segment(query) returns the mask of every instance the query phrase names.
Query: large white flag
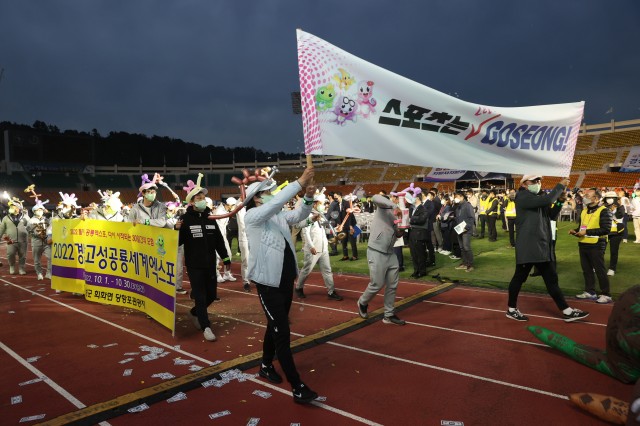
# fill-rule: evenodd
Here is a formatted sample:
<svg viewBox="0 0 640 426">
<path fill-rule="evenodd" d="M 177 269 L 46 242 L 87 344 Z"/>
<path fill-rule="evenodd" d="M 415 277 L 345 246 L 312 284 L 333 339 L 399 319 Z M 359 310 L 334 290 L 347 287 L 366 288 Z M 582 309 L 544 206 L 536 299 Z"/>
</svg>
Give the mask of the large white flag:
<svg viewBox="0 0 640 426">
<path fill-rule="evenodd" d="M 388 162 L 445 168 L 522 174 L 531 173 L 553 176 L 569 176 L 585 102 L 512 108 L 493 107 L 466 102 L 437 91 L 358 58 L 308 33 L 297 30 L 298 55 L 305 144 L 305 153 L 347 156 Z"/>
<path fill-rule="evenodd" d="M 640 146 L 634 146 L 630 151 L 628 155 L 620 169 L 620 172 L 640 172 Z"/>
</svg>

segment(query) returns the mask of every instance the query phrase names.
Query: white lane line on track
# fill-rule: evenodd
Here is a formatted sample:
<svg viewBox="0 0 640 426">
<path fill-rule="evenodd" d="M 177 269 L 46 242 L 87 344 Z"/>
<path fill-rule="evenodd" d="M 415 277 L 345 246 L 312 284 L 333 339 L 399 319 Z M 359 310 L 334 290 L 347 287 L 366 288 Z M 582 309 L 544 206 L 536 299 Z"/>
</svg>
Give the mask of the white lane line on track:
<svg viewBox="0 0 640 426">
<path fill-rule="evenodd" d="M 338 343 L 334 342 L 327 342 L 330 344 L 350 350 L 356 351 L 383 358 L 436 370 L 465 377 L 514 388 L 540 394 L 566 400 L 570 399 L 566 395 L 562 395 L 538 389 L 503 381 L 468 373 L 437 366 L 407 359 L 385 354 Z"/>
<path fill-rule="evenodd" d="M 427 303 L 457 307 L 469 309 L 474 309 L 487 311 L 494 312 L 504 313 L 507 311 L 503 309 L 502 310 L 489 308 L 478 307 L 449 303 L 426 300 L 422 303 Z M 559 321 L 565 321 L 561 318 L 557 317 L 552 317 L 539 315 L 527 314 L 527 316 L 532 317 L 554 320 Z M 586 321 L 582 321 L 579 323 L 605 327 L 606 327 L 606 324 L 597 323 L 593 322 Z"/>
<path fill-rule="evenodd" d="M 200 357 L 196 355 L 167 344 L 142 334 L 126 328 L 92 314 L 83 311 L 72 306 L 20 286 L 4 279 L 0 278 L 0 282 L 4 282 L 23 291 L 31 293 L 32 295 L 41 297 L 49 301 L 65 307 L 74 311 L 111 326 L 164 347 L 173 351 L 198 360 L 209 365 L 213 365 L 213 362 Z M 380 426 L 375 422 L 356 415 L 322 403 L 315 401 L 312 403 L 319 407 L 334 413 L 365 424 L 373 426 Z M 260 385 L 266 386 L 271 388 L 271 386 L 264 382 L 251 377 L 250 381 Z M 276 390 L 284 395 L 291 396 L 291 393 L 281 388 L 273 387 Z"/>
<path fill-rule="evenodd" d="M 86 405 L 79 400 L 39 370 L 10 348 L 0 341 L 0 348 L 3 350 L 31 372 L 39 378 L 43 379 L 43 381 L 59 394 L 79 409 L 86 408 Z M 101 422 L 100 425 L 104 426 L 108 426 L 111 424 L 107 422 Z"/>
</svg>

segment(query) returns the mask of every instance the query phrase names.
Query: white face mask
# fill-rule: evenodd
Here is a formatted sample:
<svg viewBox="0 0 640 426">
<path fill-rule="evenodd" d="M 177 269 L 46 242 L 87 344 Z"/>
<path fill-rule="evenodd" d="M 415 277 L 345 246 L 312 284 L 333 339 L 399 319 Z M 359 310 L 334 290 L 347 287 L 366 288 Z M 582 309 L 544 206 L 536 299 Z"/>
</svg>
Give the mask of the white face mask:
<svg viewBox="0 0 640 426">
<path fill-rule="evenodd" d="M 532 193 L 534 194 L 538 194 L 539 193 L 541 188 L 541 184 L 539 183 L 537 184 L 532 184 L 528 186 L 528 190 Z"/>
<path fill-rule="evenodd" d="M 324 213 L 325 211 L 325 206 L 322 204 L 321 204 L 317 206 L 316 210 L 321 213 Z"/>
<path fill-rule="evenodd" d="M 41 210 L 36 210 L 34 213 L 35 216 L 39 218 L 43 216 L 43 211 Z"/>
<path fill-rule="evenodd" d="M 614 202 L 615 201 L 611 198 L 608 198 L 607 197 L 606 202 L 608 205 L 612 205 Z"/>
<path fill-rule="evenodd" d="M 461 199 L 457 198 L 453 198 L 455 199 L 453 200 L 455 204 L 456 204 L 460 203 Z"/>
<path fill-rule="evenodd" d="M 14 207 L 10 207 L 9 210 L 9 214 L 15 215 L 18 212 L 16 208 Z"/>
</svg>

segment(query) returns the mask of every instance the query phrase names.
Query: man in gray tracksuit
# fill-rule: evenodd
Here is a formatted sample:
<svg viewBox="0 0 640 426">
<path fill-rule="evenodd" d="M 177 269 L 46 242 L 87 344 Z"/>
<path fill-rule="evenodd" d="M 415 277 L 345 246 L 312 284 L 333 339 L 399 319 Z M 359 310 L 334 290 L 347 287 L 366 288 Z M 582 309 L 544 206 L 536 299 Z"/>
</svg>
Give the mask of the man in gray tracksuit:
<svg viewBox="0 0 640 426">
<path fill-rule="evenodd" d="M 378 194 L 373 196 L 372 200 L 376 207 L 370 227 L 370 237 L 368 243 L 367 258 L 370 274 L 370 282 L 358 301 L 359 315 L 363 318 L 368 318 L 367 310 L 369 301 L 386 285 L 384 297 L 384 304 L 385 310 L 383 323 L 388 324 L 402 325 L 406 323 L 395 315 L 394 303 L 399 276 L 399 264 L 393 249 L 395 242 L 403 233 L 398 229 L 396 223 L 396 216 L 394 212 L 396 205 L 384 196 Z"/>
<path fill-rule="evenodd" d="M 16 199 L 8 201 L 9 209 L 9 213 L 4 217 L 0 223 L 0 238 L 7 239 L 7 257 L 11 275 L 16 273 L 15 267 L 16 257 L 18 258 L 19 275 L 26 275 L 25 269 L 27 249 L 27 225 L 29 217 L 23 209 L 22 203 Z"/>
<path fill-rule="evenodd" d="M 43 280 L 43 271 L 41 259 L 43 255 L 47 258 L 47 265 L 46 278 L 51 280 L 51 246 L 47 242 L 47 229 L 49 225 L 49 219 L 44 216 L 45 207 L 42 201 L 38 199 L 32 209 L 34 216 L 30 218 L 27 224 L 27 230 L 31 238 L 31 243 L 34 265 L 38 280 Z"/>
</svg>

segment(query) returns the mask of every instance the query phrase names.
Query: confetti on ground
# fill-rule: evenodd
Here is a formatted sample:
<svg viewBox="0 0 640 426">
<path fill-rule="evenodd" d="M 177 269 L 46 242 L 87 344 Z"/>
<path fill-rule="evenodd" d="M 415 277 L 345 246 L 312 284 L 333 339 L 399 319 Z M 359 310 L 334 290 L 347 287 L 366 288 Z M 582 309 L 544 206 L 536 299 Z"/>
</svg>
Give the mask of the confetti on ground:
<svg viewBox="0 0 640 426">
<path fill-rule="evenodd" d="M 133 407 L 127 410 L 128 412 L 133 413 L 141 412 L 150 408 L 149 407 L 146 403 L 143 403 L 143 404 Z"/>
<path fill-rule="evenodd" d="M 223 411 L 211 414 L 209 416 L 210 419 L 216 419 L 225 416 L 229 415 L 232 413 L 228 410 L 225 410 Z"/>
<path fill-rule="evenodd" d="M 151 377 L 161 378 L 163 380 L 167 380 L 175 378 L 176 377 L 172 374 L 167 372 L 163 372 L 161 373 L 157 373 L 152 375 Z"/>
<path fill-rule="evenodd" d="M 301 426 L 301 424 L 299 423 L 291 423 L 290 426 Z"/>
<path fill-rule="evenodd" d="M 32 356 L 34 357 L 27 358 L 26 361 L 30 363 L 34 363 L 35 362 L 41 358 L 41 356 Z"/>
<path fill-rule="evenodd" d="M 30 380 L 20 383 L 19 382 L 19 386 L 22 386 L 31 384 L 39 382 L 44 380 L 45 379 L 41 377 Z"/>
<path fill-rule="evenodd" d="M 131 369 L 125 369 L 123 373 L 123 375 L 124 377 L 131 376 L 133 370 Z"/>
<path fill-rule="evenodd" d="M 260 418 L 250 418 L 247 424 L 247 426 L 257 426 L 260 421 Z"/>
<path fill-rule="evenodd" d="M 266 399 L 270 398 L 272 395 L 271 393 L 263 391 L 257 390 L 255 390 L 252 394 L 260 397 Z"/>
<path fill-rule="evenodd" d="M 30 300 L 28 299 L 24 300 L 21 300 L 20 303 L 30 302 Z"/>
<path fill-rule="evenodd" d="M 181 349 L 181 345 L 175 345 L 174 348 L 175 350 L 179 350 Z"/>
<path fill-rule="evenodd" d="M 125 359 L 124 359 L 118 362 L 121 364 L 124 364 L 130 362 L 134 360 L 134 358 L 127 358 Z"/>
<path fill-rule="evenodd" d="M 20 395 L 16 396 L 11 397 L 11 405 L 13 405 L 18 404 L 22 402 L 22 396 Z"/>
<path fill-rule="evenodd" d="M 119 344 L 117 343 L 111 343 L 109 344 L 103 345 L 102 347 L 104 348 L 116 346 Z"/>
<path fill-rule="evenodd" d="M 194 360 L 190 360 L 177 358 L 175 359 L 174 360 L 174 365 L 187 365 L 191 364 L 195 362 Z"/>
<path fill-rule="evenodd" d="M 46 415 L 47 414 L 41 414 L 37 415 L 26 417 L 21 418 L 19 422 L 21 423 L 26 422 L 43 419 Z"/>
<path fill-rule="evenodd" d="M 191 365 L 189 368 L 189 370 L 193 372 L 198 371 L 202 369 L 203 369 L 203 367 L 196 365 Z"/>
<path fill-rule="evenodd" d="M 314 400 L 321 402 L 323 402 L 327 400 L 326 396 L 319 396 Z"/>
<path fill-rule="evenodd" d="M 133 356 L 138 355 L 141 353 L 139 352 L 128 352 L 123 354 L 125 355 L 123 356 Z"/>
<path fill-rule="evenodd" d="M 180 392 L 168 399 L 167 400 L 168 403 L 171 403 L 187 399 L 186 393 Z"/>
<path fill-rule="evenodd" d="M 142 358 L 143 362 L 145 362 L 157 359 L 160 357 L 154 353 L 150 353 L 148 354 L 143 356 Z"/>
<path fill-rule="evenodd" d="M 98 348 L 98 346 L 94 344 L 90 344 L 88 345 L 87 346 L 87 347 L 93 349 Z"/>
<path fill-rule="evenodd" d="M 8 311 L 9 314 L 15 314 L 15 311 Z"/>
</svg>

